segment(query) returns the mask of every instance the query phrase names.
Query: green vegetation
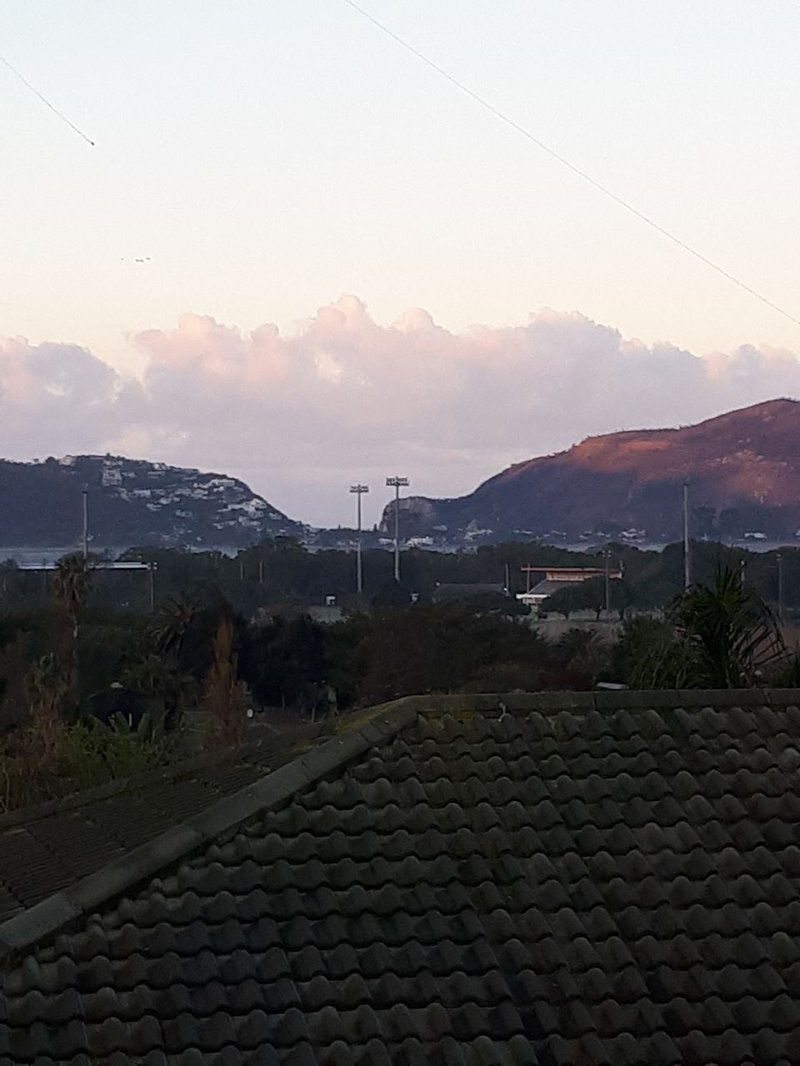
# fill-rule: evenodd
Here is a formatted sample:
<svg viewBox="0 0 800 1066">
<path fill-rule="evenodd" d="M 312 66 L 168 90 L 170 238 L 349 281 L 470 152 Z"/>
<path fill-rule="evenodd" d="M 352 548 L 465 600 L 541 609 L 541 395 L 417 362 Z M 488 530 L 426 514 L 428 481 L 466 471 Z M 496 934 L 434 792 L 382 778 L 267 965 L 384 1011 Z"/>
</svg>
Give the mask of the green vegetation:
<svg viewBox="0 0 800 1066">
<path fill-rule="evenodd" d="M 414 693 L 589 689 L 604 680 L 639 688 L 731 687 L 799 683 L 800 659 L 788 655 L 768 595 L 776 561 L 768 556 L 744 556 L 701 544 L 695 553 L 696 586 L 682 593 L 682 556 L 674 546 L 659 554 L 619 549 L 625 579 L 611 583 L 611 605 L 622 624 L 595 623 L 606 596 L 602 577 L 550 598 L 573 623 L 570 629 L 556 618 L 539 625 L 515 599 L 494 593 L 461 603 L 430 603 L 437 584 L 487 584 L 507 567 L 516 575 L 524 561 L 543 565 L 577 561 L 559 549 L 504 545 L 461 556 L 406 552 L 401 585 L 391 581 L 391 555 L 376 552 L 370 564 L 386 570 L 370 605 L 342 592 L 343 617 L 334 624 L 321 625 L 306 608 L 352 583 L 354 558 L 339 552 L 309 553 L 291 541 L 260 546 L 233 560 L 206 554 L 157 553 L 161 589 L 155 614 L 136 608 L 129 572 L 87 571 L 82 558 L 70 557 L 61 563 L 44 600 L 41 576 L 6 571 L 0 611 L 0 809 L 48 798 L 114 777 L 135 775 L 184 755 L 188 749 L 181 726 L 187 712 L 199 712 L 208 725 L 205 744 L 234 750 L 244 737 L 247 709 L 274 715 L 312 717 Z M 789 616 L 800 599 L 800 552 L 784 552 L 784 590 Z M 598 559 L 578 557 L 577 564 L 597 565 Z M 577 611 L 589 613 L 575 626 Z"/>
<path fill-rule="evenodd" d="M 697 584 L 673 599 L 667 607 L 664 619 L 636 618 L 626 625 L 612 653 L 612 667 L 631 688 L 736 688 L 791 682 L 793 661 L 788 654 L 778 621 L 770 607 L 758 592 L 744 583 L 741 569 L 719 564 L 708 584 Z"/>
<path fill-rule="evenodd" d="M 578 582 L 558 590 L 547 598 L 542 606 L 542 610 L 546 614 L 554 613 L 562 614 L 567 620 L 571 613 L 587 610 L 595 613 L 598 620 L 605 606 L 605 582 L 603 578 L 593 578 L 583 582 Z M 609 585 L 609 594 L 611 589 Z"/>
<path fill-rule="evenodd" d="M 672 602 L 667 612 L 678 631 L 681 642 L 693 664 L 693 680 L 697 687 L 720 688 L 733 688 L 753 686 L 764 680 L 775 665 L 786 660 L 786 650 L 777 621 L 769 607 L 757 591 L 744 584 L 741 574 L 732 567 L 718 566 L 709 585 L 698 584 Z"/>
<path fill-rule="evenodd" d="M 447 554 L 416 549 L 403 552 L 401 587 L 393 581 L 392 552 L 372 549 L 364 552 L 365 599 L 360 605 L 355 594 L 355 554 L 337 550 L 309 551 L 291 538 L 281 538 L 246 549 L 233 558 L 214 552 L 191 553 L 157 549 L 134 549 L 125 558 L 156 564 L 156 604 L 159 612 L 171 601 L 174 611 L 223 599 L 248 618 L 260 610 L 278 613 L 325 602 L 325 596 L 335 596 L 340 607 L 408 605 L 413 592 L 421 603 L 429 602 L 439 584 L 504 583 L 507 566 L 513 593 L 525 590 L 524 565 L 604 566 L 604 557 L 598 553 L 577 553 L 538 543 L 510 543 L 481 547 L 478 551 Z M 611 544 L 611 567 L 623 569 L 624 580 L 611 582 L 611 606 L 615 614 L 662 608 L 683 588 L 683 556 L 681 544 L 668 545 L 662 552 L 640 550 L 629 545 Z M 777 602 L 777 552 L 753 553 L 708 542 L 696 542 L 693 547 L 693 573 L 699 584 L 709 583 L 718 564 L 746 567 L 746 582 L 768 602 Z M 143 614 L 149 611 L 148 575 L 138 572 L 94 572 L 84 603 L 92 612 Z M 18 571 L 11 563 L 0 565 L 0 611 L 23 610 L 50 602 L 42 574 Z M 790 613 L 800 610 L 800 548 L 782 548 L 784 601 Z M 600 578 L 577 587 L 572 595 L 592 601 L 569 609 L 594 611 L 604 604 L 604 581 Z"/>
</svg>

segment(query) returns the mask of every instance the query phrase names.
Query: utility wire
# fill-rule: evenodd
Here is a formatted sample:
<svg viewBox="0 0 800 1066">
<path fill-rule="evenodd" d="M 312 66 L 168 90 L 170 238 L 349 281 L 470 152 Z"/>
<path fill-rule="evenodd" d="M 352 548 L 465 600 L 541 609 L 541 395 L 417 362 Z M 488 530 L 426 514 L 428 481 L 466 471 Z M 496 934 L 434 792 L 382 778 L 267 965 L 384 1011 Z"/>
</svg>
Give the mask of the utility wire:
<svg viewBox="0 0 800 1066">
<path fill-rule="evenodd" d="M 682 240 L 563 156 L 513 119 L 504 113 L 392 30 L 354 0 L 342 0 L 351 8 L 399 45 L 450 83 L 460 91 L 559 163 L 591 185 L 597 190 L 692 256 L 773 310 L 800 327 L 800 320 Z"/>
<path fill-rule="evenodd" d="M 9 70 L 59 118 L 86 142 L 91 146 L 95 146 L 95 142 L 91 139 L 65 115 L 59 110 L 6 59 L 0 55 L 0 62 Z"/>
</svg>

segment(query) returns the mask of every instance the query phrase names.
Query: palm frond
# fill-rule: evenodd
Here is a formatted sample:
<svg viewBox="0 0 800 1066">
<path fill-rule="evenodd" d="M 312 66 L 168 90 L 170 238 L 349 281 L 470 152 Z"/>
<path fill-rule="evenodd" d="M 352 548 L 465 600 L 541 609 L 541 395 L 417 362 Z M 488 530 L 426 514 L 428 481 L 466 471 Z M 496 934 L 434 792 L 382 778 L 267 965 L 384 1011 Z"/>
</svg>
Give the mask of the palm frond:
<svg viewBox="0 0 800 1066">
<path fill-rule="evenodd" d="M 748 687 L 758 684 L 763 671 L 786 656 L 786 649 L 777 620 L 769 606 L 754 589 L 744 584 L 738 570 L 733 566 L 718 565 L 710 585 L 696 585 L 674 600 L 668 610 L 669 617 L 689 646 L 697 651 L 695 681 L 705 687 L 719 688 Z"/>
</svg>

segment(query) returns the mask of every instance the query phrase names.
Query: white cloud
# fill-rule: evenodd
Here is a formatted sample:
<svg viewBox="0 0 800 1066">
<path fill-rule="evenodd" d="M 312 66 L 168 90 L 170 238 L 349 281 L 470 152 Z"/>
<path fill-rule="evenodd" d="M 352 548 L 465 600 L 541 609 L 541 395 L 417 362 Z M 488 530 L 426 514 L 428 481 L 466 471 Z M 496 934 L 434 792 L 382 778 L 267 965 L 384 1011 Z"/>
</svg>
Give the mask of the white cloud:
<svg viewBox="0 0 800 1066">
<path fill-rule="evenodd" d="M 248 334 L 203 315 L 185 314 L 173 330 L 148 329 L 133 338 L 146 359 L 142 381 L 128 381 L 85 349 L 69 344 L 30 345 L 20 338 L 0 342 L 0 453 L 12 457 L 107 449 L 240 474 L 269 499 L 296 517 L 317 522 L 348 521 L 351 510 L 345 487 L 355 477 L 372 478 L 375 512 L 384 500 L 383 475 L 396 469 L 412 478 L 412 492 L 443 495 L 462 493 L 513 461 L 563 448 L 587 435 L 621 429 L 690 423 L 729 409 L 781 395 L 800 396 L 800 361 L 794 353 L 749 346 L 701 357 L 665 343 L 647 345 L 579 315 L 540 311 L 523 326 L 499 328 L 476 326 L 459 336 L 437 326 L 427 311 L 412 308 L 388 328 L 373 322 L 361 300 L 347 295 L 287 335 L 268 323 Z"/>
<path fill-rule="evenodd" d="M 137 388 L 134 383 L 126 385 L 115 370 L 84 348 L 70 344 L 44 343 L 34 346 L 22 338 L 0 338 L 0 455 L 11 458 L 27 458 L 57 452 L 89 450 L 115 431 L 118 407 L 124 410 L 124 419 L 135 408 Z"/>
</svg>

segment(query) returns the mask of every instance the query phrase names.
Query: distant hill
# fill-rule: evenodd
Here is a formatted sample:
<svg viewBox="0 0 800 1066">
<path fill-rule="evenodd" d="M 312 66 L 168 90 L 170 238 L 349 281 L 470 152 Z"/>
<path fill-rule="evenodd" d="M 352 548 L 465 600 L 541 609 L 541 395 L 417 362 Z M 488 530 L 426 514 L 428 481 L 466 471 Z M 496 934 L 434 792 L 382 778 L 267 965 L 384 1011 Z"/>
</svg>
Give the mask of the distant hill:
<svg viewBox="0 0 800 1066">
<path fill-rule="evenodd" d="M 628 539 L 675 540 L 681 535 L 682 482 L 688 477 L 691 483 L 692 527 L 694 536 L 741 536 L 758 533 L 770 538 L 792 536 L 800 526 L 800 401 L 778 399 L 722 415 L 692 426 L 670 429 L 631 431 L 591 437 L 564 452 L 518 463 L 483 483 L 470 495 L 453 499 L 407 498 L 401 501 L 401 523 L 405 535 L 427 536 L 452 543 L 557 533 L 571 540 L 604 532 L 617 537 L 627 530 Z M 394 513 L 392 504 L 384 510 L 384 526 L 390 529 Z"/>
<path fill-rule="evenodd" d="M 264 537 L 298 533 L 302 528 L 237 479 L 223 475 L 114 456 L 85 455 L 27 463 L 0 460 L 0 557 L 4 548 L 74 548 L 80 544 L 82 529 L 82 488 L 88 486 L 91 544 L 93 550 L 141 545 L 171 547 L 231 549 L 251 544 Z"/>
</svg>

